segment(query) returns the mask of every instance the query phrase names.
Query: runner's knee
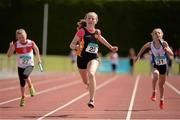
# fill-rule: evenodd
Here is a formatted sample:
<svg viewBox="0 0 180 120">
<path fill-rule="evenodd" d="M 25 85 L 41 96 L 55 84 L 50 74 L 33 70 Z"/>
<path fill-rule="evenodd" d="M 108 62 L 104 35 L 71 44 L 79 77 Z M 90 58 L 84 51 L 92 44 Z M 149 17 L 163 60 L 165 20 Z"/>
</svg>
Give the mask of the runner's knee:
<svg viewBox="0 0 180 120">
<path fill-rule="evenodd" d="M 89 78 L 94 78 L 95 77 L 95 73 L 93 72 L 89 72 Z"/>
<path fill-rule="evenodd" d="M 24 78 L 22 78 L 24 77 L 20 78 L 20 86 L 23 87 L 25 86 L 26 82 Z"/>
</svg>

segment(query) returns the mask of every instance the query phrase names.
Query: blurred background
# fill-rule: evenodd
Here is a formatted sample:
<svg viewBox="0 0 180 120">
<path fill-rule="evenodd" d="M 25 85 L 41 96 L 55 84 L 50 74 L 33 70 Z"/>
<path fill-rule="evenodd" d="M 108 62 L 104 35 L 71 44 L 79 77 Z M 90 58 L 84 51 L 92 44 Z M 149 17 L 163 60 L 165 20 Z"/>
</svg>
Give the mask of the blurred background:
<svg viewBox="0 0 180 120">
<path fill-rule="evenodd" d="M 99 18 L 99 21 L 96 27 L 100 29 L 104 37 L 113 45 L 117 45 L 119 47 L 118 56 L 119 54 L 118 73 L 126 73 L 130 72 L 129 57 L 129 49 L 133 47 L 136 53 L 139 51 L 143 44 L 151 40 L 151 36 L 150 34 L 154 28 L 161 27 L 164 33 L 164 38 L 172 48 L 175 54 L 175 58 L 172 65 L 172 74 L 179 74 L 180 68 L 179 62 L 180 38 L 180 0 L 0 0 L 0 27 L 1 25 L 0 34 L 0 70 L 1 74 L 8 71 L 16 71 L 16 60 L 15 56 L 9 59 L 5 55 L 8 49 L 10 41 L 15 40 L 15 31 L 19 28 L 24 28 L 28 34 L 28 38 L 35 41 L 39 48 L 43 58 L 44 66 L 46 71 L 72 71 L 71 61 L 69 57 L 70 51 L 69 45 L 73 38 L 76 32 L 76 25 L 79 20 L 83 18 L 87 12 L 93 11 L 97 13 Z M 102 45 L 101 44 L 100 49 L 102 59 L 102 63 L 99 69 L 99 72 L 110 72 L 111 70 L 109 56 L 109 49 Z M 145 73 L 149 74 L 150 70 L 148 51 L 142 56 L 142 61 L 137 63 L 135 67 L 135 73 Z"/>
</svg>

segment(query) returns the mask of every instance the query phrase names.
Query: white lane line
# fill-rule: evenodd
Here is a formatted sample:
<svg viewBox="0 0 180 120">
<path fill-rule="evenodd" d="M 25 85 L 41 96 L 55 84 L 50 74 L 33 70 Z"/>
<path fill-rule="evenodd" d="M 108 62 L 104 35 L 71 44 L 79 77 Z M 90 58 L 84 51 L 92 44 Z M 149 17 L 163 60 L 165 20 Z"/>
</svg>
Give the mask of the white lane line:
<svg viewBox="0 0 180 120">
<path fill-rule="evenodd" d="M 12 87 L 4 88 L 0 89 L 0 92 L 8 91 L 9 90 L 18 89 L 20 87 L 17 86 Z"/>
<path fill-rule="evenodd" d="M 65 104 L 53 110 L 39 118 L 36 120 L 41 120 L 50 115 L 68 106 L 82 98 L 89 94 L 89 92 L 86 92 L 82 94 L 73 99 Z M 103 83 L 98 86 L 97 86 L 96 90 L 100 89 L 101 88 L 114 81 L 115 81 L 118 76 L 114 76 L 114 77 L 107 80 Z"/>
<path fill-rule="evenodd" d="M 173 90 L 179 95 L 180 95 L 180 91 L 173 86 L 173 85 L 166 81 L 166 85 L 168 86 Z"/>
<path fill-rule="evenodd" d="M 127 117 L 126 115 L 126 120 L 130 120 L 131 119 L 131 115 L 134 102 L 135 98 L 138 85 L 140 78 L 139 74 L 136 78 L 135 84 L 134 87 L 133 92 L 130 103 L 128 110 Z"/>
<path fill-rule="evenodd" d="M 0 89 L 0 92 L 2 92 L 15 89 L 19 89 L 20 87 L 17 85 L 13 87 L 4 88 Z M 48 81 L 40 80 L 40 82 L 34 83 L 35 86 L 38 85 L 49 83 L 52 83 L 52 81 L 50 80 Z M 56 79 L 53 79 L 53 83 L 54 81 L 55 80 L 56 81 L 60 79 L 58 78 Z M 65 79 L 64 77 L 63 79 Z M 47 80 L 48 80 L 48 79 L 47 78 Z"/>
<path fill-rule="evenodd" d="M 72 82 L 61 85 L 55 87 L 49 88 L 51 89 L 46 89 L 36 93 L 38 94 L 36 95 L 42 94 L 47 92 L 51 92 L 51 91 L 63 88 L 71 86 L 77 84 L 81 83 L 81 80 L 74 80 L 76 81 Z M 20 97 L 19 97 L 17 98 L 16 98 L 2 102 L 0 102 L 0 105 L 2 105 L 15 101 L 20 99 Z M 27 95 L 27 97 L 30 97 L 30 95 Z"/>
<path fill-rule="evenodd" d="M 39 85 L 48 83 L 52 83 L 52 81 L 47 79 L 50 79 L 48 78 L 41 80 L 38 79 L 37 81 L 39 81 L 34 83 L 35 85 Z M 17 85 L 13 87 L 2 88 L 1 87 L 0 92 L 8 91 L 9 90 L 18 89 L 19 87 L 19 85 Z M 67 77 L 70 77 L 68 79 L 71 77 L 67 76 L 64 76 L 64 77 L 60 79 L 64 80 L 68 78 Z M 58 78 L 54 79 L 52 80 L 55 81 L 59 80 L 59 78 Z M 45 80 L 46 80 L 46 81 L 45 82 Z M 48 80 L 48 81 L 47 82 L 47 80 Z"/>
</svg>

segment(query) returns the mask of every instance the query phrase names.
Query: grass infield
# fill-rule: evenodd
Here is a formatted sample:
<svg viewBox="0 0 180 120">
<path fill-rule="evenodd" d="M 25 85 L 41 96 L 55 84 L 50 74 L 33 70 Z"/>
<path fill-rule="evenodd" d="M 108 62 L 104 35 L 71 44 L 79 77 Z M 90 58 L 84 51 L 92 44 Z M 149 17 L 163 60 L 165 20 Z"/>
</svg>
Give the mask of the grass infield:
<svg viewBox="0 0 180 120">
<path fill-rule="evenodd" d="M 71 63 L 69 56 L 60 56 L 52 55 L 48 55 L 46 56 L 42 56 L 43 66 L 44 66 L 44 70 L 48 72 L 51 71 L 58 71 L 67 72 L 71 72 L 78 69 L 77 68 L 76 66 L 75 69 L 74 69 Z M 0 71 L 7 70 L 16 70 L 16 56 L 15 54 L 11 57 L 9 58 L 5 55 L 7 54 L 0 54 Z M 137 74 L 150 74 L 151 67 L 150 66 L 149 60 L 140 59 L 135 65 L 134 73 Z M 174 61 L 173 62 L 171 73 L 174 74 L 178 74 L 180 67 L 179 69 L 179 64 Z M 38 70 L 38 66 L 36 58 L 36 56 L 34 56 L 35 58 L 35 70 Z"/>
</svg>

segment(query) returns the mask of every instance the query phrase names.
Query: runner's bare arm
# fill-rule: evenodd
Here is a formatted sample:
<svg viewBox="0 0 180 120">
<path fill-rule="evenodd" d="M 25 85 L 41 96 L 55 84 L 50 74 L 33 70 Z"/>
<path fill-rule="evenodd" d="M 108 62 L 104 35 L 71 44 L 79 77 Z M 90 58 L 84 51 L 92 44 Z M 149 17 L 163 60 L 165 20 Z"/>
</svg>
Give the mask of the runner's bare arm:
<svg viewBox="0 0 180 120">
<path fill-rule="evenodd" d="M 169 56 L 174 56 L 174 54 L 172 50 L 170 48 L 167 42 L 165 41 L 163 42 L 164 50 Z"/>
<path fill-rule="evenodd" d="M 112 46 L 103 36 L 99 35 L 98 38 L 99 41 L 112 51 L 114 52 L 118 51 L 118 47 L 116 46 Z"/>
<path fill-rule="evenodd" d="M 38 63 L 41 63 L 41 59 L 39 49 L 35 43 L 34 44 L 34 48 L 33 48 L 37 57 Z"/>
<path fill-rule="evenodd" d="M 15 46 L 14 46 L 13 42 L 14 41 L 10 42 L 9 48 L 7 52 L 7 56 L 10 57 L 11 57 L 15 50 Z"/>
<path fill-rule="evenodd" d="M 136 58 L 135 59 L 135 63 L 137 61 L 145 50 L 150 47 L 150 42 L 147 42 L 147 43 L 143 45 L 143 46 L 140 50 Z"/>
<path fill-rule="evenodd" d="M 80 42 L 80 38 L 76 35 L 75 35 L 70 45 L 71 50 L 72 49 L 77 49 L 75 50 L 79 49 L 80 46 L 78 45 L 77 44 L 79 40 Z"/>
</svg>

